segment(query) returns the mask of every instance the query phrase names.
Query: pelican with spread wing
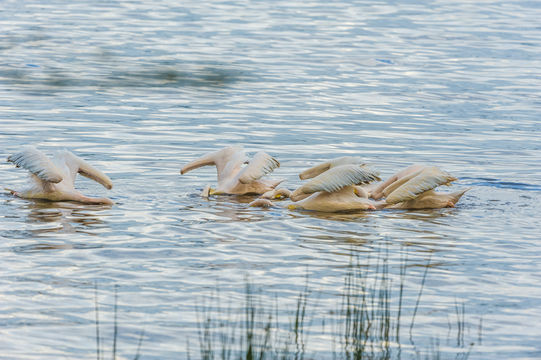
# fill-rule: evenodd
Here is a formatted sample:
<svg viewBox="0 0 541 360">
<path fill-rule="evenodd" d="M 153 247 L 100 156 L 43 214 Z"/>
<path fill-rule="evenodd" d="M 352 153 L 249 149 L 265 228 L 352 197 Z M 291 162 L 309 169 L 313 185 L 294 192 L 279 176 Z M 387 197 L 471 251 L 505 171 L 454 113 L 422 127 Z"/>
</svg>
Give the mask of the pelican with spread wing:
<svg viewBox="0 0 541 360">
<path fill-rule="evenodd" d="M 218 185 L 216 189 L 212 189 L 207 185 L 203 191 L 202 196 L 217 195 L 234 195 L 263 194 L 273 190 L 284 180 L 261 180 L 262 177 L 269 174 L 276 168 L 280 166 L 279 162 L 271 156 L 263 152 L 256 153 L 252 159 L 248 158 L 241 146 L 231 146 L 203 156 L 189 163 L 182 168 L 180 173 L 183 174 L 203 166 L 216 166 L 217 170 Z"/>
<path fill-rule="evenodd" d="M 384 201 L 380 202 L 384 208 L 407 209 L 422 209 L 454 207 L 459 200 L 469 188 L 455 192 L 449 193 L 436 192 L 435 189 L 439 186 L 444 185 L 449 186 L 452 182 L 458 179 L 435 166 L 413 165 L 395 174 L 372 190 L 371 194 L 374 199 L 379 199 L 384 197 Z"/>
<path fill-rule="evenodd" d="M 366 192 L 362 186 L 370 183 L 374 181 L 380 180 L 378 173 L 370 169 L 363 165 L 355 164 L 355 162 L 334 166 L 329 166 L 327 170 L 322 170 L 319 175 L 311 174 L 309 176 L 315 175 L 312 179 L 295 190 L 290 196 L 294 203 L 288 206 L 291 209 L 299 209 L 320 211 L 327 212 L 334 212 L 376 209 L 375 203 L 369 199 Z"/>
<path fill-rule="evenodd" d="M 22 198 L 33 199 L 42 199 L 54 201 L 75 201 L 83 203 L 96 204 L 105 204 L 112 205 L 114 202 L 107 198 L 94 198 L 86 196 L 75 189 L 74 184 L 78 173 L 93 180 L 101 184 L 108 189 L 111 189 L 113 185 L 109 177 L 89 164 L 85 161 L 67 150 L 56 151 L 53 157 L 49 158 L 44 153 L 32 146 L 25 146 L 21 151 L 8 157 L 8 161 L 13 163 L 18 167 L 24 168 L 30 172 L 30 183 L 28 187 L 20 191 L 7 189 L 14 195 Z"/>
</svg>

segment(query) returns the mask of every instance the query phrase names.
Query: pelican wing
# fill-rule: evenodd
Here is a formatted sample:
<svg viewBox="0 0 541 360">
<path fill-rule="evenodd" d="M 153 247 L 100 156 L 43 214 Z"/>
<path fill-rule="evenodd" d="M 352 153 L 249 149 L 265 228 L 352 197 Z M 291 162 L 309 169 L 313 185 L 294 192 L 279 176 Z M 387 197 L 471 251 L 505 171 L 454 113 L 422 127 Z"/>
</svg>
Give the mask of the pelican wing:
<svg viewBox="0 0 541 360">
<path fill-rule="evenodd" d="M 349 164 L 356 164 L 360 165 L 363 164 L 363 160 L 359 157 L 349 156 L 346 156 L 338 158 L 323 163 L 306 170 L 299 174 L 299 178 L 302 180 L 313 178 L 334 167 Z"/>
<path fill-rule="evenodd" d="M 57 168 L 51 160 L 42 152 L 32 146 L 25 146 L 22 151 L 19 152 L 8 157 L 7 161 L 13 162 L 18 167 L 24 168 L 41 179 L 48 182 L 57 183 L 61 182 L 63 180 L 63 176 L 61 170 Z"/>
<path fill-rule="evenodd" d="M 427 168 L 426 166 L 422 165 L 415 165 L 405 170 L 406 171 L 410 170 L 411 168 L 411 173 L 406 173 L 403 177 L 391 183 L 386 187 L 382 191 L 384 196 L 388 196 L 390 194 L 402 185 L 404 184 L 419 174 L 425 169 Z"/>
<path fill-rule="evenodd" d="M 335 192 L 349 185 L 364 184 L 380 179 L 377 172 L 363 166 L 348 164 L 334 167 L 317 176 L 310 181 L 299 188 L 295 191 L 296 195 L 301 194 L 309 194 L 321 191 L 330 192 Z"/>
<path fill-rule="evenodd" d="M 230 151 L 225 151 L 216 161 L 218 181 L 219 184 L 226 182 L 235 177 L 243 170 L 243 165 L 248 163 L 249 159 L 245 153 L 243 148 L 239 147 L 232 147 Z"/>
<path fill-rule="evenodd" d="M 386 198 L 386 204 L 395 204 L 413 199 L 426 191 L 431 190 L 441 185 L 448 185 L 453 181 L 458 179 L 435 166 L 431 166 L 424 169 L 416 175 L 390 193 Z"/>
<path fill-rule="evenodd" d="M 81 158 L 77 156 L 68 150 L 65 150 L 58 154 L 64 157 L 66 164 L 70 169 L 73 173 L 72 177 L 75 181 L 75 173 L 78 173 L 86 177 L 99 183 L 108 189 L 111 189 L 113 186 L 111 179 L 106 175 L 102 172 L 91 165 Z"/>
<path fill-rule="evenodd" d="M 276 168 L 280 166 L 279 162 L 274 158 L 264 152 L 258 152 L 250 161 L 247 166 L 243 168 L 239 174 L 239 181 L 244 184 L 250 183 L 272 172 Z"/>
</svg>

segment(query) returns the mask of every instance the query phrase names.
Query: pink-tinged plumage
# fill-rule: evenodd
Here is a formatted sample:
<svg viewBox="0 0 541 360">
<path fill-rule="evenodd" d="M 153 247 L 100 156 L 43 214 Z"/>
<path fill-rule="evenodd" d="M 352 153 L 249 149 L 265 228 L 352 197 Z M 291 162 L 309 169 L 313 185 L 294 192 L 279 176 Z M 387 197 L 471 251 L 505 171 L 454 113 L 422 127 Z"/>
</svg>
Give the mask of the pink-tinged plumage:
<svg viewBox="0 0 541 360">
<path fill-rule="evenodd" d="M 8 161 L 12 162 L 18 167 L 24 168 L 31 173 L 29 186 L 21 191 L 9 190 L 14 195 L 22 198 L 33 199 L 43 199 L 53 201 L 74 201 L 93 204 L 114 204 L 109 198 L 94 198 L 86 196 L 76 190 L 74 186 L 77 174 L 87 177 L 101 184 L 108 189 L 111 189 L 113 185 L 111 179 L 106 175 L 69 151 L 67 150 L 56 151 L 51 158 L 47 157 L 44 153 L 32 146 L 24 146 L 22 150 L 8 157 Z"/>
<path fill-rule="evenodd" d="M 218 185 L 216 189 L 212 189 L 207 186 L 203 192 L 202 196 L 226 194 L 231 195 L 262 194 L 272 190 L 282 181 L 261 180 L 262 177 L 269 174 L 276 168 L 280 166 L 279 162 L 271 156 L 263 152 L 258 152 L 251 160 L 247 157 L 242 147 L 238 146 L 231 146 L 203 156 L 187 164 L 181 169 L 180 173 L 183 174 L 203 166 L 216 166 L 217 170 Z"/>
<path fill-rule="evenodd" d="M 295 190 L 290 197 L 293 202 L 287 208 L 310 210 L 326 212 L 345 212 L 391 208 L 398 209 L 419 209 L 453 207 L 468 189 L 450 193 L 440 193 L 433 190 L 440 185 L 448 185 L 457 179 L 451 175 L 435 166 L 413 165 L 393 175 L 385 181 L 377 183 L 374 181 L 379 180 L 378 173 L 371 170 L 361 163 L 360 158 L 352 157 L 343 157 L 317 165 L 301 173 L 301 179 L 312 179 Z M 252 202 L 250 206 L 268 207 L 272 205 L 272 194 Z"/>
<path fill-rule="evenodd" d="M 378 173 L 362 165 L 349 162 L 335 166 L 329 166 L 326 170 L 321 167 L 313 167 L 319 171 L 303 172 L 305 178 L 311 178 L 311 180 L 298 188 L 291 194 L 291 199 L 295 202 L 288 207 L 291 209 L 300 209 L 327 212 L 334 212 L 367 210 L 376 209 L 373 203 L 364 195 L 367 193 L 359 191 L 358 184 L 367 184 L 373 181 L 379 180 Z"/>
<path fill-rule="evenodd" d="M 437 208 L 454 207 L 459 200 L 469 188 L 455 192 L 449 193 L 438 192 L 434 191 L 439 185 L 449 185 L 458 179 L 435 166 L 429 166 L 416 164 L 394 174 L 382 183 L 378 184 L 370 190 L 370 196 L 375 199 L 385 198 L 382 203 L 384 208 L 407 209 L 422 209 Z"/>
</svg>

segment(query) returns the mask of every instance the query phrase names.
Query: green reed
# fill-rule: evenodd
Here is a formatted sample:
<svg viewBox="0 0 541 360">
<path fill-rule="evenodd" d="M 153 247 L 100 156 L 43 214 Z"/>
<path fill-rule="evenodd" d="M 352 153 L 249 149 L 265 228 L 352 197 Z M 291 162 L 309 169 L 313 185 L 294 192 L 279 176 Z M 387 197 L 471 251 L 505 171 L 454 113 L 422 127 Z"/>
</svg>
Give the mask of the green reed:
<svg viewBox="0 0 541 360">
<path fill-rule="evenodd" d="M 201 358 L 206 360 L 253 359 L 291 359 L 318 358 L 317 353 L 310 351 L 308 335 L 314 331 L 313 323 L 315 310 L 310 307 L 313 302 L 307 280 L 305 288 L 298 293 L 295 310 L 287 309 L 277 302 L 270 308 L 262 303 L 263 295 L 255 290 L 248 280 L 246 284 L 244 306 L 236 311 L 237 318 L 232 317 L 233 312 L 230 306 L 226 311 L 218 304 L 197 310 L 204 315 L 200 322 L 200 338 Z M 330 311 L 332 328 L 330 334 L 333 345 L 329 352 L 334 359 L 360 360 L 365 359 L 399 359 L 403 357 L 400 336 L 401 323 L 404 315 L 404 287 L 407 265 L 407 255 L 402 259 L 398 280 L 398 286 L 394 286 L 389 269 L 388 257 L 378 252 L 375 266 L 370 266 L 370 260 L 363 265 L 358 257 L 353 257 L 345 275 L 343 288 L 337 302 L 340 306 Z M 412 348 L 416 358 L 423 358 L 421 351 L 417 349 L 413 341 L 413 334 L 416 317 L 430 266 L 430 258 L 425 266 L 414 307 L 410 310 L 409 329 L 410 339 L 408 349 Z M 455 306 L 457 321 L 457 343 L 458 353 L 454 354 L 456 358 L 467 359 L 473 344 L 467 350 L 464 339 L 465 329 L 465 306 Z M 439 340 L 433 341 L 430 348 L 424 351 L 426 359 L 440 359 Z M 279 321 L 284 314 L 289 314 L 290 318 L 286 325 Z M 392 292 L 397 287 L 397 293 Z M 322 357 L 330 358 L 328 354 Z"/>
<path fill-rule="evenodd" d="M 305 287 L 299 291 L 292 309 L 288 309 L 275 295 L 274 304 L 269 304 L 270 296 L 257 289 L 247 278 L 242 303 L 238 306 L 222 305 L 223 297 L 217 289 L 197 308 L 199 355 L 191 354 L 188 343 L 188 358 L 207 360 L 262 360 L 266 359 L 297 360 L 327 358 L 352 360 L 421 359 L 443 359 L 438 338 L 432 339 L 428 348 L 419 351 L 413 340 L 415 321 L 430 267 L 430 258 L 424 268 L 414 305 L 404 312 L 404 291 L 407 265 L 407 254 L 401 261 L 397 285 L 393 284 L 387 253 L 376 252 L 375 264 L 370 264 L 370 257 L 362 262 L 358 256 L 353 256 L 345 274 L 342 291 L 337 296 L 336 309 L 324 309 L 330 318 L 322 320 L 321 310 L 317 306 L 307 277 Z M 451 341 L 448 333 L 448 341 L 454 342 L 457 353 L 452 355 L 456 359 L 468 359 L 474 343 L 466 343 L 465 335 L 466 321 L 465 305 L 455 302 L 456 338 Z M 311 349 L 310 337 L 317 337 L 316 316 L 321 322 L 323 335 L 332 340 L 328 350 L 322 355 Z M 99 310 L 96 285 L 95 291 L 96 331 L 97 360 L 104 359 L 103 340 L 100 336 Z M 117 287 L 115 287 L 112 350 L 112 359 L 116 359 L 118 330 L 117 311 Z M 400 335 L 404 316 L 408 314 L 409 341 L 402 341 Z M 141 332 L 134 359 L 144 358 L 140 351 L 145 332 Z M 478 341 L 481 342 L 482 323 L 480 319 L 478 330 Z M 330 331 L 324 328 L 330 323 Z"/>
<path fill-rule="evenodd" d="M 306 288 L 298 294 L 295 313 L 285 330 L 277 321 L 280 317 L 278 304 L 271 308 L 264 306 L 261 302 L 262 293 L 254 291 L 254 287 L 247 279 L 245 287 L 244 302 L 241 312 L 234 315 L 231 306 L 224 309 L 221 305 L 219 295 L 213 295 L 210 302 L 197 309 L 199 318 L 199 342 L 201 359 L 206 360 L 220 359 L 224 360 L 235 359 L 257 360 L 270 359 L 304 359 L 305 346 L 304 341 L 304 332 L 306 309 L 309 290 Z M 222 315 L 220 318 L 214 316 L 213 310 L 218 309 Z"/>
<path fill-rule="evenodd" d="M 351 266 L 345 278 L 343 300 L 340 313 L 342 320 L 339 326 L 338 333 L 342 339 L 341 343 L 342 353 L 340 357 L 344 359 L 389 358 L 391 351 L 392 333 L 393 327 L 398 327 L 398 321 L 394 325 L 391 313 L 391 282 L 388 277 L 388 264 L 384 262 L 376 266 L 376 275 L 370 284 L 366 271 L 360 266 Z"/>
<path fill-rule="evenodd" d="M 97 360 L 101 360 L 105 358 L 103 346 L 104 342 L 100 333 L 100 319 L 99 314 L 100 314 L 98 298 L 98 286 L 95 282 L 94 289 L 95 322 L 96 338 L 96 356 Z M 118 285 L 115 285 L 114 290 L 113 325 L 113 329 L 111 357 L 114 360 L 117 358 L 117 344 L 119 327 L 118 326 Z M 137 347 L 136 353 L 133 360 L 139 360 L 141 353 L 140 353 L 143 340 L 145 332 L 143 328 L 140 334 Z"/>
</svg>

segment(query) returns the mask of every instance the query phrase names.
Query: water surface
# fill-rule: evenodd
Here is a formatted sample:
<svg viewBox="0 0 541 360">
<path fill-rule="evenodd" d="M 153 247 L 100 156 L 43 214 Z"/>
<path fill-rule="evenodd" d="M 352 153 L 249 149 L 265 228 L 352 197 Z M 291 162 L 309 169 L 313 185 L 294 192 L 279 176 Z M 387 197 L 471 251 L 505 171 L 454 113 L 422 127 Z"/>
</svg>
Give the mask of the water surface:
<svg viewBox="0 0 541 360">
<path fill-rule="evenodd" d="M 119 354 L 128 359 L 135 355 L 139 333 L 145 329 L 142 358 L 153 359 L 199 357 L 197 305 L 219 287 L 225 303 L 242 304 L 247 276 L 271 303 L 277 296 L 285 309 L 294 309 L 297 296 L 308 281 L 313 296 L 311 335 L 306 336 L 309 355 L 316 358 L 331 358 L 330 329 L 321 332 L 321 319 L 332 320 L 339 305 L 347 267 L 355 256 L 376 274 L 375 259 L 385 254 L 397 290 L 401 265 L 407 256 L 408 268 L 404 282 L 402 359 L 416 358 L 438 340 L 445 357 L 468 353 L 471 359 L 503 358 L 534 359 L 541 357 L 541 289 L 539 240 L 541 188 L 540 91 L 541 48 L 540 5 L 529 1 L 471 3 L 467 1 L 386 2 L 374 1 L 177 2 L 168 0 L 113 3 L 101 1 L 68 3 L 56 1 L 6 1 L 0 14 L 0 158 L 4 158 L 30 143 L 47 152 L 66 147 L 107 173 L 116 185 L 109 192 L 87 179 L 79 178 L 77 186 L 87 194 L 111 197 L 117 204 L 112 207 L 21 200 L 0 194 L 1 275 L 0 280 L 0 358 L 13 359 L 96 358 L 94 288 L 97 282 L 103 335 L 109 348 L 112 331 L 114 287 L 118 286 Z M 337 156 L 360 155 L 386 176 L 412 163 L 432 163 L 461 178 L 452 189 L 472 187 L 455 209 L 373 212 L 354 215 L 333 215 L 247 208 L 248 198 L 223 197 L 204 199 L 198 196 L 205 184 L 215 184 L 215 169 L 205 168 L 180 176 L 181 165 L 207 152 L 241 143 L 250 154 L 263 149 L 282 163 L 272 176 L 286 179 L 291 190 L 300 184 L 297 174 L 306 167 Z M 26 182 L 25 172 L 6 162 L 0 164 L 1 185 L 16 189 Z M 464 343 L 456 342 L 456 304 L 465 308 Z M 427 264 L 428 269 L 411 340 L 408 331 Z"/>
</svg>

